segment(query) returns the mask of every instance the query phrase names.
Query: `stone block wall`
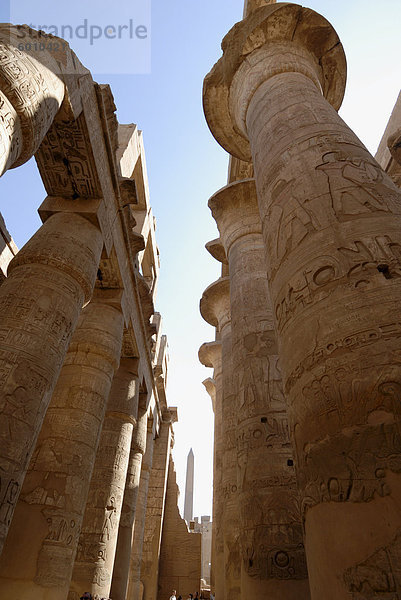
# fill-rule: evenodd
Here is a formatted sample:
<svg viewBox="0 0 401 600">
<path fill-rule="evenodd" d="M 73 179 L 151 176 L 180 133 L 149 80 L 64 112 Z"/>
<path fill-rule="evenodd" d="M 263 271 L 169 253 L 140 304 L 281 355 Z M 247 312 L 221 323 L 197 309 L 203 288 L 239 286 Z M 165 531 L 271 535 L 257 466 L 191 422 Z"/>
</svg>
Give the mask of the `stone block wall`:
<svg viewBox="0 0 401 600">
<path fill-rule="evenodd" d="M 201 534 L 189 532 L 186 523 L 180 516 L 177 504 L 178 498 L 178 489 L 173 461 L 170 456 L 169 472 L 165 506 L 165 511 L 163 527 L 159 568 L 159 580 L 157 600 L 164 600 L 170 597 L 172 589 L 177 590 L 177 594 L 186 599 L 191 594 L 200 590 L 201 567 Z"/>
</svg>

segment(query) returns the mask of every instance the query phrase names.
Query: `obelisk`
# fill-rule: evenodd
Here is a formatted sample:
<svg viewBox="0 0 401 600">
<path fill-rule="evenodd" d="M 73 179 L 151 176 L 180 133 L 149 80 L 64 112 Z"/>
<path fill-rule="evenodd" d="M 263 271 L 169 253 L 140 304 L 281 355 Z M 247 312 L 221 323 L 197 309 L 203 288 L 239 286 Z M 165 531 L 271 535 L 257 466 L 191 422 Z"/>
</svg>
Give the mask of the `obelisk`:
<svg viewBox="0 0 401 600">
<path fill-rule="evenodd" d="M 185 491 L 184 514 L 184 519 L 188 525 L 193 518 L 193 501 L 194 479 L 194 455 L 191 447 L 187 459 L 186 484 Z"/>
</svg>

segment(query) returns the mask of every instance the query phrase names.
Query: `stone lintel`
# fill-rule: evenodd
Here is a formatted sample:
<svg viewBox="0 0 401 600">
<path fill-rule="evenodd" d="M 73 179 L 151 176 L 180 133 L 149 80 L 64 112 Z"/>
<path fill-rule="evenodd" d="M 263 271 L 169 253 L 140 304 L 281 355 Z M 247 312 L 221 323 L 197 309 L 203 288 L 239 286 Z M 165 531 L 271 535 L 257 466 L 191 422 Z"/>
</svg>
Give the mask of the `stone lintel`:
<svg viewBox="0 0 401 600">
<path fill-rule="evenodd" d="M 225 252 L 224 247 L 220 238 L 215 239 L 210 241 L 205 244 L 206 249 L 211 255 L 214 258 L 219 262 L 226 265 L 228 264 L 227 257 Z"/>
<path fill-rule="evenodd" d="M 236 74 L 242 65 L 247 62 L 254 51 L 279 43 L 305 50 L 310 54 L 311 62 L 316 68 L 323 94 L 337 111 L 340 107 L 344 96 L 346 76 L 346 62 L 343 48 L 334 29 L 326 19 L 312 10 L 291 3 L 279 3 L 262 7 L 249 14 L 247 18 L 235 25 L 225 37 L 222 44 L 223 55 L 204 80 L 203 97 L 204 112 L 209 127 L 216 140 L 227 152 L 244 161 L 251 161 L 250 146 L 244 133 L 239 131 L 230 104 L 231 87 Z M 259 68 L 259 75 L 265 80 L 281 72 L 297 70 L 297 66 L 290 59 L 287 64 L 277 65 L 273 62 L 273 68 Z"/>
<path fill-rule="evenodd" d="M 139 359 L 139 351 L 133 326 L 131 321 L 124 330 L 122 349 L 122 357 L 129 359 Z"/>
<path fill-rule="evenodd" d="M 215 327 L 218 327 L 220 331 L 224 325 L 230 321 L 230 296 L 229 292 L 230 286 L 230 281 L 229 277 L 221 277 L 206 288 L 200 301 L 200 311 L 203 318 L 206 322 Z"/>
</svg>

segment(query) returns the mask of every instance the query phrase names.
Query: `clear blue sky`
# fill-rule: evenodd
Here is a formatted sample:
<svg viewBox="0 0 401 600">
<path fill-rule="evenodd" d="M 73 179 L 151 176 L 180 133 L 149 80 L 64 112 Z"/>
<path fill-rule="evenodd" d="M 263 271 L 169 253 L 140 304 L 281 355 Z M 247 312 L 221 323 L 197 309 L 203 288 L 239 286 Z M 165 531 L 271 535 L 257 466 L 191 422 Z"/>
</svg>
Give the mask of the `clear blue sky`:
<svg viewBox="0 0 401 600">
<path fill-rule="evenodd" d="M 95 80 L 112 86 L 120 123 L 135 122 L 143 130 L 153 210 L 158 224 L 157 237 L 161 253 L 161 273 L 157 306 L 164 319 L 164 328 L 169 340 L 171 358 L 168 391 L 169 405 L 178 405 L 180 422 L 176 425 L 175 457 L 183 504 L 186 457 L 191 446 L 195 456 L 195 515 L 210 514 L 212 479 L 212 415 L 210 399 L 200 382 L 212 374 L 198 363 L 197 351 L 202 342 L 214 339 L 214 330 L 202 321 L 198 308 L 199 299 L 204 289 L 219 276 L 219 266 L 204 249 L 204 244 L 218 235 L 207 205 L 208 198 L 226 183 L 228 159 L 226 154 L 213 139 L 203 118 L 201 96 L 203 78 L 221 54 L 220 46 L 222 37 L 242 16 L 243 0 L 153 0 L 151 10 L 151 68 L 149 74 L 121 75 L 113 62 L 113 74 L 93 72 Z M 311 0 L 307 5 L 325 16 L 335 27 L 344 45 L 348 61 L 348 83 L 346 97 L 341 114 L 371 151 L 375 151 L 400 88 L 399 34 L 401 23 L 401 0 Z M 1 183 L 2 196 L 1 211 L 17 244 L 21 247 L 41 223 L 35 213 L 45 194 L 32 160 L 25 167 L 6 173 Z M 102 2 L 72 0 L 66 4 L 67 15 L 61 14 L 62 8 L 53 2 L 54 18 L 64 22 L 79 6 L 83 18 L 99 19 Z M 131 7 L 135 16 L 135 2 L 124 0 L 113 3 L 113 22 L 118 23 L 127 18 L 127 7 Z M 99 69 L 97 58 L 103 57 L 106 65 L 109 46 L 103 42 L 95 59 L 80 57 L 89 69 Z M 135 57 L 125 44 L 120 53 L 125 69 L 136 68 Z M 7 20 L 4 4 L 0 9 L 1 20 Z M 15 9 L 21 10 L 24 0 L 15 0 Z"/>
</svg>

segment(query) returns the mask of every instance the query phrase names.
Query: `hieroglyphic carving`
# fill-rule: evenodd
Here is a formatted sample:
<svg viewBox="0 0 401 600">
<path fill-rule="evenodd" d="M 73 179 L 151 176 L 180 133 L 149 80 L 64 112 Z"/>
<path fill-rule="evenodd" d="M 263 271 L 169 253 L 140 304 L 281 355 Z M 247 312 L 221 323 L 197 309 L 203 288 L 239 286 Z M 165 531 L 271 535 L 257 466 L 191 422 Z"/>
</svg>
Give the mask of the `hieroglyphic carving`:
<svg viewBox="0 0 401 600">
<path fill-rule="evenodd" d="M 2 90 L 18 116 L 21 127 L 21 137 L 16 130 L 17 137 L 14 148 L 11 141 L 12 152 L 16 154 L 11 164 L 15 166 L 22 164 L 35 153 L 59 109 L 64 96 L 64 83 L 52 73 L 50 69 L 42 66 L 36 59 L 22 51 L 10 43 L 1 42 L 0 47 L 0 81 Z M 9 42 L 9 31 L 1 30 L 0 36 Z M 6 108 L 5 116 L 9 113 Z"/>
<path fill-rule="evenodd" d="M 105 419 L 91 482 L 79 543 L 79 552 L 75 564 L 71 586 L 72 590 L 78 591 L 82 585 L 91 583 L 97 586 L 99 594 L 108 594 L 110 590 L 112 572 L 117 541 L 118 528 L 122 506 L 132 432 L 132 423 L 126 423 L 120 418 L 114 418 L 111 413 Z M 111 396 L 114 402 L 115 390 Z"/>
<path fill-rule="evenodd" d="M 346 351 L 353 352 L 360 348 L 374 346 L 377 341 L 397 341 L 401 336 L 401 322 L 395 321 L 390 321 L 385 323 L 369 328 L 356 331 L 332 340 L 315 348 L 313 352 L 305 356 L 303 360 L 297 366 L 287 379 L 285 389 L 287 394 L 292 388 L 302 375 L 319 365 L 330 359 L 334 369 L 328 380 L 327 378 L 329 374 L 324 370 L 321 375 L 322 383 L 326 381 L 337 388 L 339 382 L 343 380 L 344 376 L 348 377 L 356 373 L 360 370 L 360 366 L 356 360 L 352 357 L 345 365 L 335 360 L 338 354 L 342 354 Z M 345 381 L 342 387 L 344 394 L 346 387 L 351 393 L 351 386 L 346 386 Z M 319 385 L 314 384 L 314 388 L 318 389 Z M 304 390 L 308 395 L 308 387 Z M 354 395 L 352 391 L 350 402 Z"/>
<path fill-rule="evenodd" d="M 120 355 L 123 325 L 123 315 L 113 307 L 90 304 L 84 310 L 72 340 L 50 405 L 24 483 L 20 501 L 17 508 L 16 519 L 22 514 L 34 524 L 40 521 L 43 533 L 30 542 L 31 551 L 36 561 L 35 584 L 43 588 L 56 586 L 67 593 L 81 522 L 101 424 L 111 383 L 113 369 Z M 25 535 L 30 536 L 28 529 L 17 538 L 19 544 L 28 545 Z M 43 530 L 43 521 L 47 522 L 47 531 Z M 18 544 L 12 550 L 18 554 Z"/>
<path fill-rule="evenodd" d="M 331 207 L 336 218 L 340 221 L 346 221 L 356 217 L 360 219 L 364 214 L 370 216 L 372 212 L 380 211 L 385 212 L 391 212 L 390 203 L 397 204 L 397 193 L 395 187 L 389 182 L 388 178 L 372 159 L 367 160 L 354 155 L 349 158 L 339 151 L 331 151 L 322 156 L 323 161 L 320 165 L 316 166 L 316 170 L 321 170 L 327 177 L 331 200 Z"/>
<path fill-rule="evenodd" d="M 335 256 L 322 256 L 314 259 L 302 267 L 290 280 L 279 294 L 275 307 L 275 312 L 280 332 L 293 317 L 306 307 L 326 299 L 341 286 L 347 291 L 377 284 L 380 277 L 391 278 L 401 278 L 401 243 L 386 234 L 381 236 L 367 237 L 351 242 L 346 246 L 337 246 Z"/>
<path fill-rule="evenodd" d="M 97 172 L 90 139 L 84 114 L 81 114 L 76 121 L 55 121 L 43 141 L 35 156 L 47 193 L 51 196 L 57 196 L 74 199 L 78 197 L 91 198 L 97 198 L 102 197 L 102 191 Z"/>
<path fill-rule="evenodd" d="M 386 479 L 386 471 L 401 473 L 401 437 L 399 431 L 399 423 L 384 422 L 380 425 L 366 425 L 360 428 L 354 427 L 356 437 L 339 436 L 309 444 L 305 451 L 300 464 L 302 471 L 300 478 L 300 483 L 303 489 L 303 512 L 315 504 L 322 502 L 368 502 L 377 497 L 383 497 L 391 494 L 391 488 Z M 372 421 L 376 417 L 383 418 L 383 413 L 372 413 Z M 391 420 L 391 414 L 387 413 L 387 420 Z M 334 420 L 333 428 L 337 425 Z"/>
<path fill-rule="evenodd" d="M 22 146 L 22 133 L 19 118 L 14 108 L 2 91 L 0 91 L 0 113 L 1 117 L 0 122 L 0 175 L 13 165 L 21 152 Z"/>
<path fill-rule="evenodd" d="M 344 581 L 348 590 L 352 595 L 353 600 L 377 599 L 384 600 L 396 600 L 401 597 L 401 532 L 399 529 L 396 534 L 389 544 L 378 549 L 365 560 L 354 566 L 346 570 L 344 574 Z"/>
<path fill-rule="evenodd" d="M 303 188 L 307 188 L 307 183 L 300 178 L 295 178 L 289 181 L 278 179 L 272 191 L 271 206 L 268 213 L 269 227 L 267 233 L 267 242 L 271 251 L 271 260 L 273 265 L 280 265 L 285 259 L 309 233 L 316 231 L 320 228 L 319 218 L 311 209 L 302 197 L 306 194 Z M 271 277 L 275 275 L 277 267 L 272 266 Z"/>
<path fill-rule="evenodd" d="M 224 453 L 223 462 L 222 487 L 225 515 L 224 530 L 226 570 L 231 571 L 228 562 L 238 555 L 242 565 L 241 585 L 243 594 L 253 596 L 262 589 L 260 580 L 280 579 L 305 580 L 307 576 L 299 502 L 282 380 L 279 363 L 277 342 L 264 267 L 264 256 L 256 191 L 251 179 L 234 183 L 221 190 L 208 202 L 217 223 L 229 262 L 232 342 L 232 372 L 230 386 L 234 395 L 227 397 L 224 357 L 223 362 L 223 389 L 225 393 L 223 408 Z M 278 253 L 284 255 L 292 234 L 297 235 L 300 230 L 296 222 L 299 217 L 302 223 L 310 222 L 310 216 L 297 199 L 304 191 L 294 179 L 288 187 L 288 196 L 283 196 L 283 212 L 276 220 L 269 214 L 270 230 L 275 231 L 284 219 L 282 238 L 277 247 Z M 232 476 L 230 458 L 236 460 L 236 480 Z M 269 583 L 264 583 L 267 596 Z M 283 191 L 278 185 L 277 196 Z M 240 532 L 236 538 L 232 531 Z M 304 596 L 299 588 L 299 598 Z"/>
<path fill-rule="evenodd" d="M 17 473 L 24 474 L 73 330 L 86 294 L 92 289 L 101 247 L 101 234 L 89 223 L 74 215 L 58 215 L 51 218 L 10 263 L 9 276 L 2 286 L 0 296 L 0 313 L 2 317 L 0 336 L 0 359 L 3 364 L 0 371 L 3 381 L 3 403 L 0 408 L 2 439 L 1 459 L 2 485 L 6 487 L 11 479 L 18 480 Z M 69 266 L 64 269 L 66 261 L 70 261 Z M 4 523 L 3 533 L 8 529 Z"/>
</svg>

